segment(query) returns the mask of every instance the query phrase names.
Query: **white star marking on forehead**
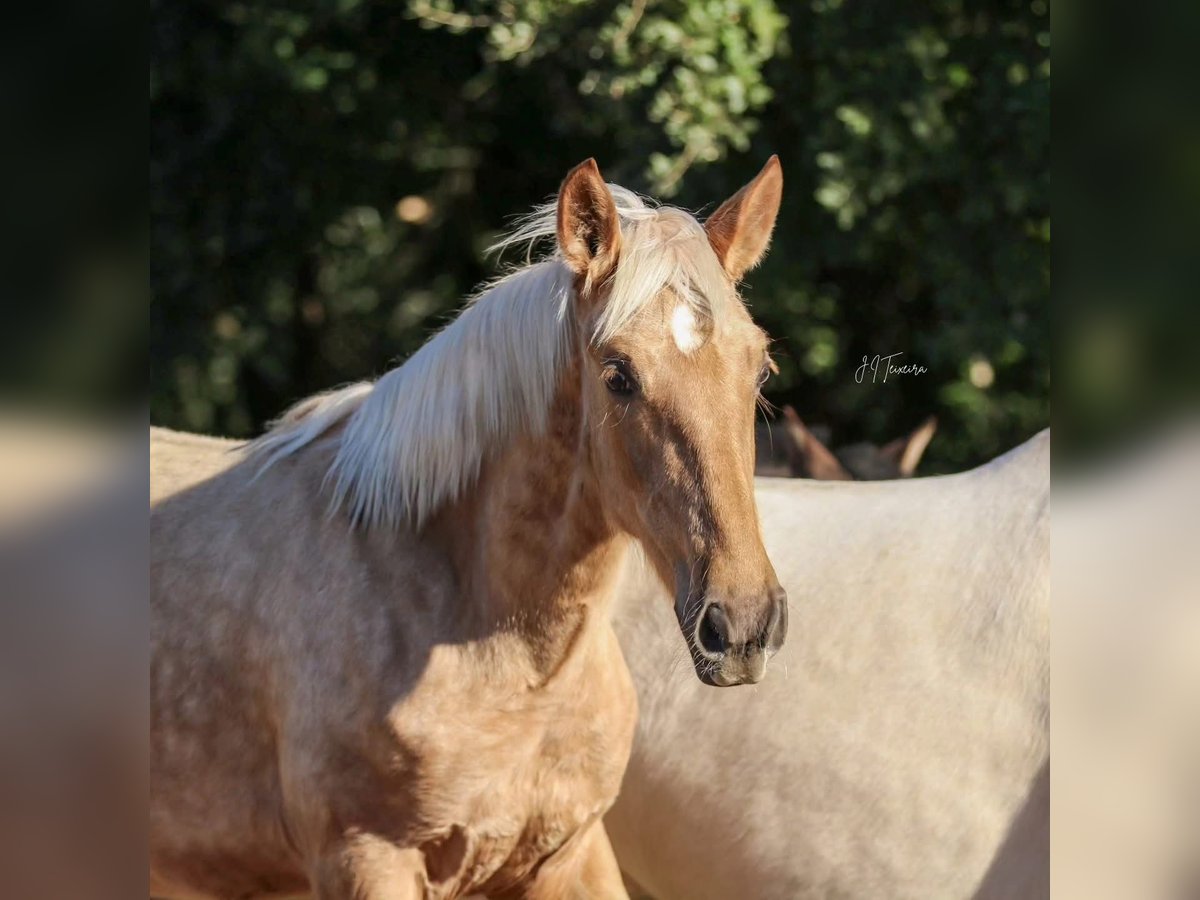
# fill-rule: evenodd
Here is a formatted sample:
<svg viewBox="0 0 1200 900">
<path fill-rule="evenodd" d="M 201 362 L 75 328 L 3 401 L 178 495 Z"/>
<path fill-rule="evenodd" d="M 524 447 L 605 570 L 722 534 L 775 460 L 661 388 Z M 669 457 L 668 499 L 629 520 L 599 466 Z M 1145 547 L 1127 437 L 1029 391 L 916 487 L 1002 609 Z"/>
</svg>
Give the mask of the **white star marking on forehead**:
<svg viewBox="0 0 1200 900">
<path fill-rule="evenodd" d="M 687 303 L 681 303 L 676 306 L 672 315 L 671 328 L 673 337 L 678 348 L 685 354 L 692 352 L 704 342 L 695 313 Z"/>
</svg>

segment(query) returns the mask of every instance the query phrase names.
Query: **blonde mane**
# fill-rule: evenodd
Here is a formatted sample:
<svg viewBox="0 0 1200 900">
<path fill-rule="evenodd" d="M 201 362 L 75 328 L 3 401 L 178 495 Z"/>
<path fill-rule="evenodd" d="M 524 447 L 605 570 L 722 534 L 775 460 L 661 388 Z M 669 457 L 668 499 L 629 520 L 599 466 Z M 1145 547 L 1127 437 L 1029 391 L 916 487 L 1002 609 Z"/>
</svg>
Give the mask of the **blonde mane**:
<svg viewBox="0 0 1200 900">
<path fill-rule="evenodd" d="M 353 521 L 368 527 L 419 527 L 442 505 L 458 497 L 475 482 L 486 454 L 519 434 L 541 432 L 563 366 L 572 351 L 574 277 L 555 251 L 485 286 L 454 320 L 403 364 L 372 383 L 362 382 L 297 403 L 248 447 L 251 456 L 262 461 L 261 471 L 307 446 L 343 422 L 326 482 L 332 489 L 332 509 L 345 509 Z M 608 296 L 592 330 L 592 341 L 598 345 L 615 338 L 660 291 L 669 287 L 707 326 L 708 336 L 718 329 L 723 308 L 735 298 L 701 225 L 689 212 L 651 205 L 626 188 L 609 185 L 618 211 L 622 237 L 620 258 L 608 284 Z M 491 249 L 525 244 L 529 260 L 536 245 L 556 234 L 556 203 L 538 207 Z"/>
</svg>

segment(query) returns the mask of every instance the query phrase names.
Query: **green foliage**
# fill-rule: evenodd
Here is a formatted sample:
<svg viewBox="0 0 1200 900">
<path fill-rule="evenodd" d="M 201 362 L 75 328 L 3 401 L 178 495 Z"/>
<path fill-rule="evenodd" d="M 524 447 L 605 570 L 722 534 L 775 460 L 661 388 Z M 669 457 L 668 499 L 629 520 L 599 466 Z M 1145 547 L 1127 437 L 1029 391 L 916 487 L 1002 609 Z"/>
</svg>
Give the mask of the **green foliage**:
<svg viewBox="0 0 1200 900">
<path fill-rule="evenodd" d="M 710 207 L 744 183 L 773 151 L 783 159 L 787 187 L 774 252 L 745 290 L 756 317 L 772 332 L 781 369 L 770 399 L 794 403 L 805 418 L 832 423 L 837 440 L 887 439 L 936 411 L 943 425 L 928 454 L 934 468 L 955 468 L 987 459 L 1049 422 L 1049 22 L 1044 0 L 964 6 L 957 0 L 912 5 L 820 0 L 807 4 L 746 0 L 675 0 L 586 3 L 579 0 L 407 0 L 301 0 L 214 5 L 182 1 L 155 5 L 152 68 L 152 419 L 177 427 L 245 435 L 299 396 L 346 381 L 378 374 L 417 347 L 496 266 L 482 251 L 508 218 L 552 193 L 569 166 L 594 155 L 609 178 L 695 208 Z M 929 373 L 859 385 L 853 376 L 863 357 L 897 352 Z"/>
</svg>

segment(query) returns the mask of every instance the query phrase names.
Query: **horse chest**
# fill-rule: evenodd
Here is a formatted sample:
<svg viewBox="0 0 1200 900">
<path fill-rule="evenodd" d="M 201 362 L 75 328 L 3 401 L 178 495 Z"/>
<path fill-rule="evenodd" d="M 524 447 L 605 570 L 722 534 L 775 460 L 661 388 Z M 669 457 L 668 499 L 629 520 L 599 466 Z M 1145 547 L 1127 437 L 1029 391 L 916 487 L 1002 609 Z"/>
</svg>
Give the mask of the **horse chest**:
<svg viewBox="0 0 1200 900">
<path fill-rule="evenodd" d="M 510 697 L 489 709 L 477 709 L 470 735 L 455 748 L 440 741 L 421 767 L 427 780 L 420 794 L 436 799 L 422 816 L 441 834 L 456 833 L 462 836 L 463 849 L 452 880 L 462 887 L 495 889 L 521 880 L 607 811 L 617 796 L 629 754 L 636 715 L 636 698 L 622 660 L 618 672 L 597 671 L 587 684 L 565 684 L 546 692 L 534 692 L 515 701 Z"/>
</svg>

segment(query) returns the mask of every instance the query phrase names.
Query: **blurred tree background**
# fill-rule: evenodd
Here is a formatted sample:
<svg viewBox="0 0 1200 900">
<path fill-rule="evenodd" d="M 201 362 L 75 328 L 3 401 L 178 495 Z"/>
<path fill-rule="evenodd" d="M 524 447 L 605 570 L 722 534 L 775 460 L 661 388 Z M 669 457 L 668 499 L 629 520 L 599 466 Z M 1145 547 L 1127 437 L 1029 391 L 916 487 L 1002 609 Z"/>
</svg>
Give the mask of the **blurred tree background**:
<svg viewBox="0 0 1200 900">
<path fill-rule="evenodd" d="M 769 399 L 794 404 L 807 421 L 831 424 L 836 442 L 892 439 L 934 411 L 942 420 L 924 471 L 947 471 L 982 462 L 1049 424 L 1049 20 L 1047 0 L 936 0 L 915 4 L 859 0 L 601 0 L 298 0 L 236 3 L 153 0 L 151 82 L 151 419 L 158 425 L 238 436 L 253 434 L 290 402 L 320 389 L 380 374 L 416 349 L 498 265 L 483 252 L 510 218 L 553 193 L 569 167 L 594 155 L 608 179 L 693 210 L 708 211 L 752 176 L 772 152 L 783 160 L 786 189 L 773 252 L 744 289 L 755 317 L 772 335 L 781 372 L 769 385 Z M 853 376 L 863 357 L 899 352 L 929 373 L 858 384 Z"/>
</svg>

